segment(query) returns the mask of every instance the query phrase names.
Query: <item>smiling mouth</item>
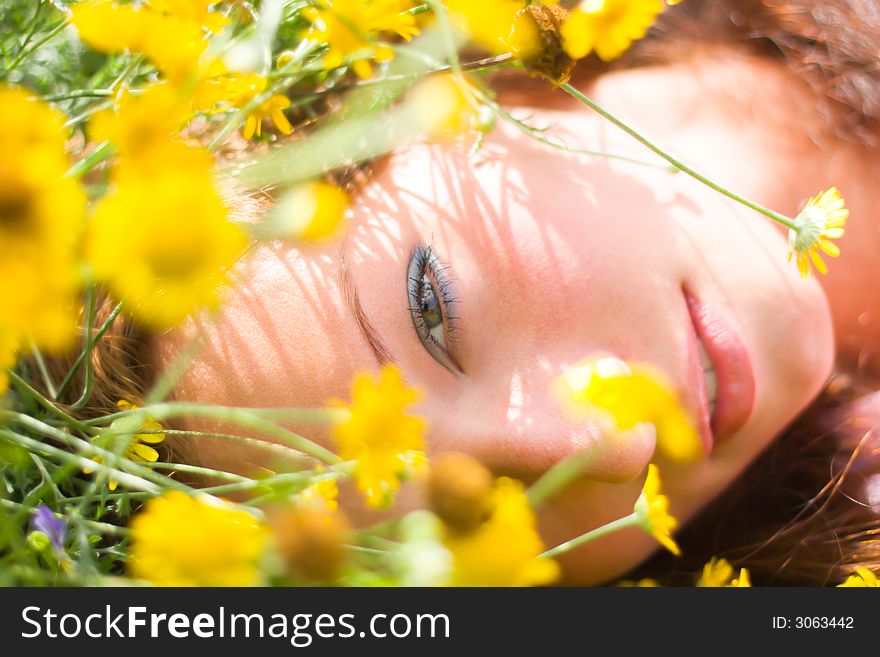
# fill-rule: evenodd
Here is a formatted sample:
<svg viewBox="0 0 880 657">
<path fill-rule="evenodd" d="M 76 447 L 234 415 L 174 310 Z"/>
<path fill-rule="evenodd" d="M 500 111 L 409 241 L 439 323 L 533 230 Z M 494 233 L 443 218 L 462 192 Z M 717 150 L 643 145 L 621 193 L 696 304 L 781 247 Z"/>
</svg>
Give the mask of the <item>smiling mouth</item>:
<svg viewBox="0 0 880 657">
<path fill-rule="evenodd" d="M 685 289 L 685 296 L 694 332 L 694 349 L 692 373 L 698 400 L 701 430 L 708 445 L 718 443 L 730 438 L 745 424 L 752 412 L 755 396 L 755 380 L 749 354 L 738 334 L 707 304 L 703 303 L 689 291 Z"/>
</svg>

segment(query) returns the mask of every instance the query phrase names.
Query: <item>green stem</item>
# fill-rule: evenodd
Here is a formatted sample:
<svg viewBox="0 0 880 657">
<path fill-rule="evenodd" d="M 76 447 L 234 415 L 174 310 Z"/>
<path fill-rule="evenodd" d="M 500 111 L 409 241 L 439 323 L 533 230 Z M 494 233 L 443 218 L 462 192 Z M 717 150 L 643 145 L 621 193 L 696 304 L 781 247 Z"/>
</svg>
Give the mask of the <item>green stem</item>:
<svg viewBox="0 0 880 657">
<path fill-rule="evenodd" d="M 325 423 L 335 421 L 345 416 L 346 410 L 339 409 L 255 409 L 228 407 L 182 402 L 170 402 L 150 405 L 127 413 L 153 418 L 159 421 L 181 417 L 195 417 L 227 422 L 251 429 L 278 439 L 307 455 L 329 464 L 336 464 L 342 461 L 337 455 L 303 436 L 283 428 L 271 421 L 267 417 L 283 418 L 284 421 L 291 421 Z"/>
<path fill-rule="evenodd" d="M 123 308 L 121 302 L 113 310 L 94 336 L 89 341 L 88 346 L 79 356 L 73 364 L 58 389 L 58 396 L 63 395 L 79 369 L 90 354 L 95 345 L 103 336 L 110 327 Z"/>
<path fill-rule="evenodd" d="M 544 552 L 540 557 L 554 557 L 569 551 L 583 544 L 615 531 L 625 528 L 638 525 L 639 519 L 635 513 L 631 514 L 590 531 Z"/>
<path fill-rule="evenodd" d="M 52 397 L 53 399 L 57 399 L 56 387 L 49 373 L 41 352 L 35 345 L 32 345 L 31 351 L 35 362 L 42 378 L 47 391 Z"/>
<path fill-rule="evenodd" d="M 532 508 L 538 508 L 552 497 L 581 477 L 589 465 L 593 457 L 588 451 L 581 451 L 564 458 L 546 472 L 528 489 L 527 494 L 529 503 Z"/>
<path fill-rule="evenodd" d="M 95 316 L 95 290 L 93 286 L 89 286 L 86 292 L 86 302 L 84 312 L 86 320 L 83 337 L 83 353 L 86 357 L 84 360 L 85 368 L 84 383 L 83 390 L 79 398 L 69 406 L 69 410 L 74 411 L 78 410 L 86 404 L 91 396 L 93 385 L 93 365 L 91 355 L 95 342 L 92 338 L 92 334 Z"/>
<path fill-rule="evenodd" d="M 110 157 L 115 152 L 115 148 L 107 141 L 105 141 L 100 144 L 85 157 L 77 162 L 67 171 L 66 176 L 75 178 L 83 176 L 92 170 L 99 164 Z"/>
<path fill-rule="evenodd" d="M 540 130 L 529 125 L 515 117 L 496 102 L 480 91 L 476 92 L 483 103 L 489 106 L 493 111 L 533 139 L 561 151 L 628 162 L 634 164 L 662 170 L 672 173 L 678 173 L 678 169 L 673 166 L 661 164 L 623 155 L 570 147 L 562 143 L 547 138 L 540 134 Z"/>
<path fill-rule="evenodd" d="M 109 534 L 117 536 L 126 536 L 128 533 L 128 529 L 107 523 L 85 519 L 86 518 L 78 518 L 77 522 L 89 527 L 103 534 Z M 7 499 L 0 498 L 0 507 L 1 507 L 31 515 L 34 511 L 30 507 Z"/>
<path fill-rule="evenodd" d="M 95 432 L 92 428 L 70 415 L 61 408 L 57 406 L 29 384 L 29 383 L 14 371 L 10 371 L 9 375 L 11 379 L 19 388 L 30 396 L 48 411 L 66 423 L 86 433 Z"/>
<path fill-rule="evenodd" d="M 724 187 L 712 181 L 672 156 L 631 127 L 602 108 L 587 96 L 575 88 L 568 82 L 559 86 L 564 91 L 589 107 L 679 170 L 725 196 L 793 230 L 797 230 L 795 223 L 788 217 L 747 199 Z"/>
</svg>

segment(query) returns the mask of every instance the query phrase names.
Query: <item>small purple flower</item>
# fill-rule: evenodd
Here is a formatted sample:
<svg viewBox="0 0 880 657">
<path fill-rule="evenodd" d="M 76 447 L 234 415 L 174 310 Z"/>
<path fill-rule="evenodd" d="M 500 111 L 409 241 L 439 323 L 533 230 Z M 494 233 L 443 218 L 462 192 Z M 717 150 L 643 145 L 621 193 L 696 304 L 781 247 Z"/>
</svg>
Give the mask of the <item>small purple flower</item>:
<svg viewBox="0 0 880 657">
<path fill-rule="evenodd" d="M 59 551 L 63 551 L 63 545 L 65 541 L 67 531 L 67 527 L 64 520 L 56 517 L 53 511 L 44 505 L 40 505 L 36 509 L 35 513 L 31 520 L 31 526 L 33 530 L 39 531 L 48 536 L 54 548 Z"/>
</svg>

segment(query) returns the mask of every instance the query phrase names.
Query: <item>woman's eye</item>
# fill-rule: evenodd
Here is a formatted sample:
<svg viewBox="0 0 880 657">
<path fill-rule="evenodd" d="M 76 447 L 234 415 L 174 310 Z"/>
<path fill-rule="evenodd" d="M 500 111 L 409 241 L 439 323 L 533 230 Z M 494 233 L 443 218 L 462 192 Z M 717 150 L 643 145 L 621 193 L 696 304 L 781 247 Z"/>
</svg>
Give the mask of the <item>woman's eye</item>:
<svg viewBox="0 0 880 657">
<path fill-rule="evenodd" d="M 414 251 L 408 266 L 407 285 L 410 311 L 414 327 L 422 344 L 432 357 L 449 370 L 461 374 L 461 370 L 451 352 L 449 336 L 452 330 L 452 318 L 449 313 L 450 306 L 455 302 L 450 293 L 450 282 L 445 273 L 445 269 L 428 247 L 418 246 Z"/>
</svg>

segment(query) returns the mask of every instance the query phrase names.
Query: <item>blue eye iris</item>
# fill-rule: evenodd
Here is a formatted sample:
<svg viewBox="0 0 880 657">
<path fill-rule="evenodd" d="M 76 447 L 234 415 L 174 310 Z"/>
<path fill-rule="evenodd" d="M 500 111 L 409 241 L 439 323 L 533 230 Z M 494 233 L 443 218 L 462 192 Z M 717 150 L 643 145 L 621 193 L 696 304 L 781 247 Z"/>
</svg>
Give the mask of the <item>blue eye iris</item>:
<svg viewBox="0 0 880 657">
<path fill-rule="evenodd" d="M 447 369 L 454 373 L 462 372 L 451 352 L 449 336 L 452 331 L 453 318 L 449 314 L 449 308 L 455 301 L 450 292 L 451 283 L 445 275 L 446 268 L 437 259 L 430 248 L 419 245 L 414 251 L 410 259 L 407 274 L 407 286 L 410 311 L 414 327 L 422 344 L 431 356 Z"/>
</svg>

